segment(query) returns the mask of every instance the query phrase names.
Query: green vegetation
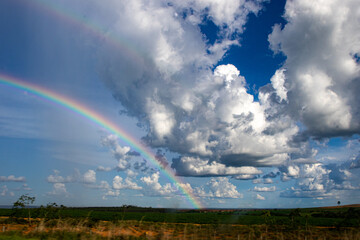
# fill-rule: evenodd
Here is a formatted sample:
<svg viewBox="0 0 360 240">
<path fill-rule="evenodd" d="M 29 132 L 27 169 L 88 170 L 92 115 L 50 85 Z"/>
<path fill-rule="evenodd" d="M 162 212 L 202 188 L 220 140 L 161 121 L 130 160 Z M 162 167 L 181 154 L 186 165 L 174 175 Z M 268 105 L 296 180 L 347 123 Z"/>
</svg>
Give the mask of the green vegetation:
<svg viewBox="0 0 360 240">
<path fill-rule="evenodd" d="M 360 239 L 360 208 L 351 207 L 293 209 L 269 209 L 259 210 L 255 209 L 229 210 L 191 210 L 144 208 L 132 206 L 113 207 L 73 208 L 59 206 L 55 203 L 50 203 L 46 206 L 41 206 L 37 208 L 32 208 L 10 209 L 0 209 L 0 235 L 0 239 L 108 239 L 212 239 L 216 238 L 221 239 L 276 239 L 280 238 L 287 239 L 316 239 L 320 238 L 333 239 Z M 32 216 L 32 221 L 27 217 Z"/>
<path fill-rule="evenodd" d="M 257 210 L 188 210 L 183 210 L 165 209 L 126 207 L 98 208 L 67 208 L 63 206 L 59 206 L 55 203 L 51 203 L 44 207 L 34 208 L 19 212 L 12 209 L 0 209 L 0 215 L 19 218 L 26 218 L 30 215 L 34 218 L 41 218 L 47 220 L 64 218 L 87 219 L 92 222 L 103 221 L 135 220 L 139 221 L 156 222 L 179 223 L 210 224 L 238 224 L 245 225 L 262 224 L 285 225 L 316 226 L 332 226 L 353 227 L 360 226 L 360 208 L 345 207 L 341 208 L 325 209 L 318 208 L 300 209 L 279 209 Z"/>
<path fill-rule="evenodd" d="M 25 236 L 19 235 L 16 233 L 9 233 L 11 234 L 1 235 L 0 236 L 0 240 L 26 240 L 24 239 L 29 240 L 33 240 L 38 239 L 40 238 L 32 238 Z"/>
<path fill-rule="evenodd" d="M 29 207 L 29 205 L 34 203 L 35 199 L 35 197 L 33 197 L 26 195 L 21 195 L 17 201 L 15 202 L 14 202 L 13 206 L 14 214 L 18 213 L 20 208 L 21 212 L 23 212 L 25 208 L 25 207 Z M 31 212 L 29 208 L 28 209 L 28 220 L 31 225 Z"/>
</svg>

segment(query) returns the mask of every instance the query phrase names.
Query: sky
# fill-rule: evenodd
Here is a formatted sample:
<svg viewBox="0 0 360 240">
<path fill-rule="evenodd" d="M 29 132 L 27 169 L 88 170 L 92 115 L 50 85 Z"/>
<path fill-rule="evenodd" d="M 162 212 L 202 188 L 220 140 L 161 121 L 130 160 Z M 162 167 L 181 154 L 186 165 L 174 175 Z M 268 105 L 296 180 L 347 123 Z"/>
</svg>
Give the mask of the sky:
<svg viewBox="0 0 360 240">
<path fill-rule="evenodd" d="M 12 205 L 23 193 L 36 197 L 35 205 L 44 205 L 54 202 L 68 206 L 111 206 L 134 205 L 148 207 L 187 208 L 283 208 L 327 206 L 360 203 L 360 97 L 360 6 L 357 0 L 230 0 L 226 1 L 206 0 L 135 0 L 129 1 L 107 0 L 2 0 L 0 4 L 0 150 L 0 205 Z"/>
</svg>

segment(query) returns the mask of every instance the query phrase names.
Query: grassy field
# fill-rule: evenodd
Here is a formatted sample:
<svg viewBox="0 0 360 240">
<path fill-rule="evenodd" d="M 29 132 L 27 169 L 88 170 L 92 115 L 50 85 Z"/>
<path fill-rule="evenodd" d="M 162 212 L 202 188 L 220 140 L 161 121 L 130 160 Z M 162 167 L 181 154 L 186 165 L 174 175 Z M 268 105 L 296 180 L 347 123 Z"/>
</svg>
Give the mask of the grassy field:
<svg viewBox="0 0 360 240">
<path fill-rule="evenodd" d="M 280 209 L 210 210 L 184 210 L 141 208 L 130 206 L 126 206 L 114 208 L 70 208 L 49 206 L 40 208 L 26 209 L 0 209 L 0 239 L 141 239 L 360 239 L 360 206 L 348 206 L 328 208 L 289 209 Z"/>
</svg>

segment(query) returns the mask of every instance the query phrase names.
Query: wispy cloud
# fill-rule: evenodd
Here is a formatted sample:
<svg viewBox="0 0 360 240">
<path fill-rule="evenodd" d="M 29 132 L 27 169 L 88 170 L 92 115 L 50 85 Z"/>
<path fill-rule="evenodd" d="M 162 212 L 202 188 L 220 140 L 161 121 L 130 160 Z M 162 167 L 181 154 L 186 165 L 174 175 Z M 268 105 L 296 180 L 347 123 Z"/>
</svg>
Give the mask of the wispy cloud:
<svg viewBox="0 0 360 240">
<path fill-rule="evenodd" d="M 25 177 L 21 176 L 19 177 L 15 177 L 14 175 L 11 175 L 7 176 L 0 176 L 0 182 L 26 182 L 26 181 Z"/>
</svg>

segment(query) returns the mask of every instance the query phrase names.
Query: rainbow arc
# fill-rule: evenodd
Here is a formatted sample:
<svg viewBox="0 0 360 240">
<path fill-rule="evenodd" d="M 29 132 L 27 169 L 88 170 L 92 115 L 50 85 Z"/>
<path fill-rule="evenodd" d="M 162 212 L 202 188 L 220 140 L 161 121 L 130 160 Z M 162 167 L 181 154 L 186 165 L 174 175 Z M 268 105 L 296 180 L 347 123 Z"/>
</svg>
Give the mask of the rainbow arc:
<svg viewBox="0 0 360 240">
<path fill-rule="evenodd" d="M 145 146 L 124 130 L 110 120 L 81 103 L 70 98 L 40 86 L 30 83 L 24 81 L 11 76 L 0 73 L 0 83 L 14 88 L 24 90 L 42 98 L 48 100 L 73 112 L 84 117 L 90 121 L 112 133 L 117 135 L 122 141 L 127 143 L 131 148 L 139 153 L 156 167 L 172 182 L 177 186 L 179 190 L 183 193 L 194 208 L 203 208 L 200 202 L 186 186 L 179 177 L 174 174 L 174 172 L 169 169 L 162 167 L 161 163 L 157 161 L 153 153 Z"/>
</svg>

